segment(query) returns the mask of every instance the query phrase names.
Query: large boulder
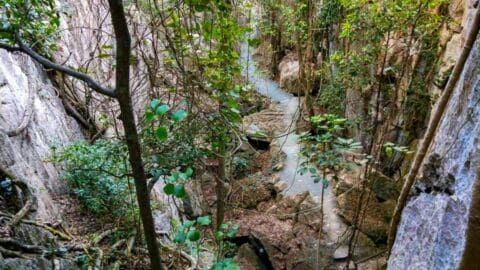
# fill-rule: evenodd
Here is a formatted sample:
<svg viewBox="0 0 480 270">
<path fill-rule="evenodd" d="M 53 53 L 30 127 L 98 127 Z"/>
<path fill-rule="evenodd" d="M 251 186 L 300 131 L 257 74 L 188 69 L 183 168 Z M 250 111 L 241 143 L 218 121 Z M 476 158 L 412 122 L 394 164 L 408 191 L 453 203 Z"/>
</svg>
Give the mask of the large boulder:
<svg viewBox="0 0 480 270">
<path fill-rule="evenodd" d="M 247 243 L 240 246 L 234 259 L 240 267 L 240 269 L 253 270 L 262 270 L 264 269 L 264 265 L 263 265 L 261 260 L 259 257 L 256 253 L 254 249 L 250 244 Z"/>
<path fill-rule="evenodd" d="M 366 213 L 360 225 L 360 230 L 372 239 L 375 243 L 384 243 L 386 240 L 389 224 L 397 200 L 390 199 L 385 201 L 379 200 L 373 196 L 368 200 L 368 204 L 364 204 L 361 209 L 361 213 Z M 345 192 L 338 197 L 339 215 L 343 217 L 348 223 L 352 224 L 357 206 L 359 196 L 362 193 L 358 187 L 354 187 Z"/>
<path fill-rule="evenodd" d="M 299 75 L 300 69 L 299 61 L 294 58 L 296 57 L 292 54 L 289 54 L 283 58 L 279 65 L 279 83 L 281 88 L 292 94 L 297 95 L 303 95 L 304 91 L 301 86 L 300 81 Z"/>
</svg>

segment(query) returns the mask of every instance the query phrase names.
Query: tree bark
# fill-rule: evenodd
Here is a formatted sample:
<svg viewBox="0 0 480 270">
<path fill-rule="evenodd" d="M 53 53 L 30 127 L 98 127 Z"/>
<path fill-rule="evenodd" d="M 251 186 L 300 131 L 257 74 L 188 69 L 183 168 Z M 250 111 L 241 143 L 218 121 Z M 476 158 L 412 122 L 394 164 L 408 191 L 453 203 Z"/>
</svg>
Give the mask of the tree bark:
<svg viewBox="0 0 480 270">
<path fill-rule="evenodd" d="M 132 173 L 134 178 L 137 198 L 146 241 L 149 253 L 151 264 L 151 269 L 162 269 L 160 255 L 156 238 L 151 208 L 146 176 L 142 160 L 142 154 L 140 142 L 136 126 L 130 92 L 130 64 L 131 40 L 125 16 L 122 0 L 109 0 L 112 22 L 115 34 L 116 42 L 116 59 L 117 63 L 116 76 L 116 92 L 121 111 L 120 117 L 124 127 L 126 142 L 129 154 L 129 159 L 132 169 Z"/>
</svg>

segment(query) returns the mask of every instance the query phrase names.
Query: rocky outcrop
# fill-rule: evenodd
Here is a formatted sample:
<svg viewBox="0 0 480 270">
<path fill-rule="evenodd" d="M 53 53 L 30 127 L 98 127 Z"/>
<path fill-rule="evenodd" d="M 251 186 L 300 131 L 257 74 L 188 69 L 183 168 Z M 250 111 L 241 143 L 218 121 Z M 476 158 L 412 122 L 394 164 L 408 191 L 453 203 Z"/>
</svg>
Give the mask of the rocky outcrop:
<svg viewBox="0 0 480 270">
<path fill-rule="evenodd" d="M 279 84 L 281 88 L 292 94 L 297 95 L 303 95 L 304 90 L 302 89 L 299 76 L 300 68 L 299 61 L 295 59 L 295 57 L 292 53 L 283 58 L 278 67 L 279 71 Z"/>
<path fill-rule="evenodd" d="M 0 163 L 17 176 L 25 180 L 36 196 L 38 205 L 35 216 L 45 221 L 54 221 L 58 213 L 51 196 L 65 192 L 65 188 L 57 170 L 52 164 L 47 161 L 50 156 L 52 147 L 63 147 L 75 140 L 82 138 L 82 134 L 76 122 L 67 115 L 59 98 L 56 91 L 48 79 L 42 68 L 26 56 L 8 53 L 0 49 Z M 24 129 L 17 130 L 17 134 L 7 134 L 24 124 Z"/>
<path fill-rule="evenodd" d="M 446 111 L 422 168 L 419 181 L 422 185 L 413 194 L 403 212 L 396 239 L 389 262 L 389 269 L 457 269 L 465 247 L 466 232 L 474 183 L 479 180 L 478 169 L 480 165 L 480 155 L 478 149 L 480 145 L 480 108 L 479 104 L 480 84 L 480 79 L 478 75 L 480 71 L 480 41 L 477 36 L 477 41 L 473 47 L 462 74 L 451 97 Z M 465 1 L 465 13 L 463 23 L 464 28 L 462 34 L 467 33 L 475 11 L 473 7 L 476 1 Z"/>
<path fill-rule="evenodd" d="M 85 72 L 103 85 L 110 86 L 114 85 L 115 47 L 114 36 L 108 9 L 108 3 L 101 0 L 83 0 L 79 1 L 61 0 L 58 6 L 61 17 L 60 34 L 57 44 L 58 49 L 54 54 L 55 61 Z M 175 78 L 164 79 L 169 76 L 164 72 L 159 72 L 163 67 L 163 54 L 158 52 L 163 51 L 162 42 L 158 42 L 150 29 L 145 26 L 149 24 L 143 21 L 145 17 L 137 10 L 133 4 L 126 4 L 127 16 L 130 32 L 132 36 L 131 77 L 131 91 L 135 115 L 140 119 L 143 115 L 146 107 L 152 96 L 161 97 L 165 80 L 174 82 Z M 96 125 L 98 129 L 102 129 L 105 137 L 115 137 L 122 134 L 122 129 L 118 130 L 122 125 L 118 118 L 120 112 L 116 101 L 93 92 L 86 84 L 70 77 L 58 75 L 55 79 L 61 87 L 63 95 L 81 108 L 85 120 Z"/>
<path fill-rule="evenodd" d="M 55 269 L 79 269 L 79 268 L 75 261 L 71 258 L 63 258 L 62 255 L 67 251 L 67 247 L 59 247 L 55 245 L 55 238 L 50 233 L 35 226 L 22 224 L 15 228 L 15 231 L 17 240 L 24 244 L 34 247 L 45 247 L 43 256 L 34 256 L 23 254 L 24 258 L 0 258 L 0 269 L 5 270 L 22 270 Z M 50 256 L 54 254 L 59 256 Z"/>
</svg>

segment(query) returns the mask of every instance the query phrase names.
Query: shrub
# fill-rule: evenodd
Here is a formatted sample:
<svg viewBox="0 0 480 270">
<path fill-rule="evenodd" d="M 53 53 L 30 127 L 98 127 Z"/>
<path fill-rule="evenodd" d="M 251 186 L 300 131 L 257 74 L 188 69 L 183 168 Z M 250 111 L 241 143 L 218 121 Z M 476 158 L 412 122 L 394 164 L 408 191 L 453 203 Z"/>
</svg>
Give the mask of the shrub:
<svg viewBox="0 0 480 270">
<path fill-rule="evenodd" d="M 63 176 L 69 186 L 78 198 L 84 207 L 97 216 L 108 215 L 113 215 L 113 217 L 122 217 L 131 210 L 133 201 L 135 203 L 133 186 L 130 186 L 128 178 L 126 174 L 129 170 L 127 150 L 124 144 L 114 141 L 97 140 L 94 144 L 89 144 L 82 140 L 63 149 L 54 151 L 53 161 L 61 166 L 63 170 Z"/>
</svg>

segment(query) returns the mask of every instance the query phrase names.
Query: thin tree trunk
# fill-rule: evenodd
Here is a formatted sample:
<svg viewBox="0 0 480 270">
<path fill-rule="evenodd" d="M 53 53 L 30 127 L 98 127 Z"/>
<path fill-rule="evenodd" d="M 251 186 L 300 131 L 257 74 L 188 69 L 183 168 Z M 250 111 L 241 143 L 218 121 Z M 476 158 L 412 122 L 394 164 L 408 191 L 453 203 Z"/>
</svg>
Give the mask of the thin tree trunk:
<svg viewBox="0 0 480 270">
<path fill-rule="evenodd" d="M 474 20 L 471 27 L 471 30 L 462 52 L 457 62 L 443 94 L 438 103 L 436 111 L 433 113 L 425 135 L 415 155 L 415 157 L 406 178 L 396 205 L 394 213 L 392 218 L 388 235 L 388 253 L 390 254 L 395 240 L 397 229 L 401 219 L 402 212 L 407 202 L 408 195 L 414 183 L 422 163 L 432 142 L 438 126 L 447 107 L 448 102 L 452 94 L 458 80 L 463 70 L 465 63 L 468 58 L 469 54 L 478 34 L 480 23 L 480 9 L 477 8 Z"/>
<path fill-rule="evenodd" d="M 225 192 L 224 183 L 226 183 L 225 152 L 225 143 L 221 141 L 221 145 L 219 151 L 219 155 L 221 155 L 218 166 L 218 175 L 216 178 L 216 186 L 215 188 L 217 200 L 216 215 L 216 229 L 219 229 L 224 220 L 225 212 Z"/>
<path fill-rule="evenodd" d="M 131 40 L 125 16 L 122 0 L 109 0 L 110 9 L 116 41 L 116 92 L 121 111 L 120 117 L 123 123 L 130 162 L 134 179 L 138 204 L 151 263 L 151 269 L 162 269 L 160 255 L 156 238 L 151 208 L 146 175 L 144 169 L 139 138 L 137 131 L 131 99 L 130 92 L 130 64 Z"/>
</svg>

